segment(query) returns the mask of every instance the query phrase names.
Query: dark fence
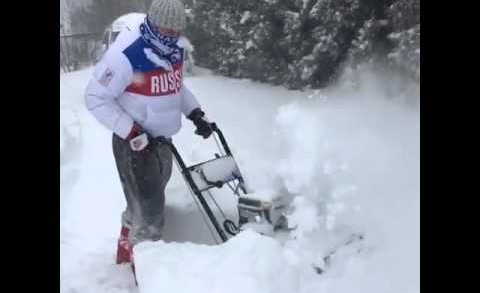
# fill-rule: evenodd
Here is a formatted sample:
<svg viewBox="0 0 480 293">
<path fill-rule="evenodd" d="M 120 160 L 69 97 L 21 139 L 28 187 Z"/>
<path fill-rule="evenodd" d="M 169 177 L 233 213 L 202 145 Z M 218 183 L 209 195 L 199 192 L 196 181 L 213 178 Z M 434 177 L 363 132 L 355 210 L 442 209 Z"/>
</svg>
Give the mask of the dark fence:
<svg viewBox="0 0 480 293">
<path fill-rule="evenodd" d="M 103 33 L 89 33 L 86 34 L 60 35 L 60 65 L 64 72 L 68 72 L 76 70 L 82 67 L 96 62 L 99 56 L 102 34 Z"/>
</svg>

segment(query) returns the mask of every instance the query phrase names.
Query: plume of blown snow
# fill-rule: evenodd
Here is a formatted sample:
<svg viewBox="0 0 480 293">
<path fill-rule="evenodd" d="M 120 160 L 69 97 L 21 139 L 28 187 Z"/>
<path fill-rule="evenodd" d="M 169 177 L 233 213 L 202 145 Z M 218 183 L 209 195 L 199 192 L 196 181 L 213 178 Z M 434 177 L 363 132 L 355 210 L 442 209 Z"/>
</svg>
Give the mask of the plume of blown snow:
<svg viewBox="0 0 480 293">
<path fill-rule="evenodd" d="M 276 136 L 282 155 L 279 166 L 276 172 L 289 192 L 296 195 L 292 201 L 293 212 L 289 215 L 289 225 L 296 228 L 291 234 L 291 240 L 286 246 L 302 261 L 315 260 L 321 266 L 321 256 L 351 233 L 360 232 L 366 234 L 365 245 L 375 252 L 361 264 L 355 264 L 356 257 L 344 262 L 347 266 L 341 276 L 349 279 L 349 272 L 370 266 L 379 275 L 385 276 L 387 280 L 371 292 L 403 292 L 399 289 L 418 288 L 419 276 L 419 130 L 418 85 L 393 73 L 378 72 L 372 67 L 361 67 L 361 70 L 347 70 L 338 83 L 329 88 L 310 92 L 302 99 L 283 105 L 279 110 L 275 118 L 277 129 Z M 355 280 L 368 287 L 372 286 L 357 275 Z M 329 290 L 336 292 L 337 287 L 329 283 Z"/>
</svg>

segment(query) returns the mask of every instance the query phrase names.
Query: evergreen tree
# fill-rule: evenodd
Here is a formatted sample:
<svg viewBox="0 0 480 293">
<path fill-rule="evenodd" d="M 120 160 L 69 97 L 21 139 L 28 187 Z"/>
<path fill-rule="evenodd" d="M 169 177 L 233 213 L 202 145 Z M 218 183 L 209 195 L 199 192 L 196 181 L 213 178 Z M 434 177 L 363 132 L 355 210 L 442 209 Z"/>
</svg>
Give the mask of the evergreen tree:
<svg viewBox="0 0 480 293">
<path fill-rule="evenodd" d="M 206 67 L 226 76 L 245 78 L 283 85 L 295 89 L 310 87 L 316 88 L 325 86 L 334 80 L 345 62 L 378 62 L 391 66 L 399 67 L 402 63 L 407 71 L 419 65 L 419 34 L 419 0 L 215 0 L 193 0 L 187 33 L 195 48 L 195 56 L 198 65 Z"/>
</svg>

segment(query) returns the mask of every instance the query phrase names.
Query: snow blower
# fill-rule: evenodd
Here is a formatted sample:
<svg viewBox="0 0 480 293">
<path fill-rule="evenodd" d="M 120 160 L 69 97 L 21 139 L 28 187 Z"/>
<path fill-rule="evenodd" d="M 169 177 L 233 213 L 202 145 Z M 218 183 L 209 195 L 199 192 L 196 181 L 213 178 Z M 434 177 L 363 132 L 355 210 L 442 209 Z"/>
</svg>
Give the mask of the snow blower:
<svg viewBox="0 0 480 293">
<path fill-rule="evenodd" d="M 216 233 L 223 243 L 229 239 L 228 235 L 233 236 L 245 229 L 251 229 L 265 235 L 271 235 L 276 231 L 280 229 L 282 230 L 287 228 L 287 221 L 285 215 L 287 204 L 287 199 L 281 196 L 275 196 L 266 200 L 255 195 L 247 185 L 243 176 L 222 132 L 215 123 L 212 123 L 213 135 L 220 153 L 216 153 L 214 158 L 191 166 L 187 166 L 181 156 L 174 144 L 169 140 L 160 138 L 160 141 L 168 145 L 187 184 L 195 200 L 199 201 L 202 214 L 207 216 L 211 225 L 207 224 L 210 230 L 212 225 Z M 216 201 L 210 191 L 211 189 L 228 187 L 238 198 L 237 206 L 239 218 L 238 222 L 228 219 Z M 213 203 L 223 219 L 221 220 L 217 219 L 211 205 L 208 203 L 207 198 Z"/>
</svg>

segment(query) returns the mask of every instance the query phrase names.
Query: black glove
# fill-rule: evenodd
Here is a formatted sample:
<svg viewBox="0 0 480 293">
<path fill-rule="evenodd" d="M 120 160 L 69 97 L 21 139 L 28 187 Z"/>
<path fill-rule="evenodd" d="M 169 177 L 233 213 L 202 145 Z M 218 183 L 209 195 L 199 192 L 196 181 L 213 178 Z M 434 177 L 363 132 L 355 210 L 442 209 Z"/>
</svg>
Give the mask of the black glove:
<svg viewBox="0 0 480 293">
<path fill-rule="evenodd" d="M 199 108 L 195 108 L 187 117 L 188 119 L 192 121 L 197 128 L 196 132 L 194 133 L 201 136 L 205 139 L 209 137 L 212 134 L 213 130 L 211 123 L 205 118 L 205 113 Z"/>
</svg>

